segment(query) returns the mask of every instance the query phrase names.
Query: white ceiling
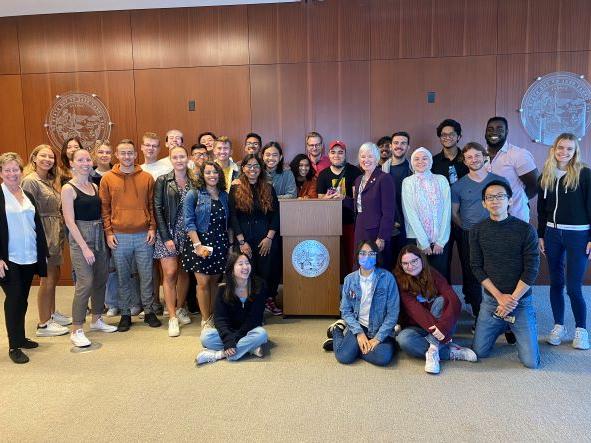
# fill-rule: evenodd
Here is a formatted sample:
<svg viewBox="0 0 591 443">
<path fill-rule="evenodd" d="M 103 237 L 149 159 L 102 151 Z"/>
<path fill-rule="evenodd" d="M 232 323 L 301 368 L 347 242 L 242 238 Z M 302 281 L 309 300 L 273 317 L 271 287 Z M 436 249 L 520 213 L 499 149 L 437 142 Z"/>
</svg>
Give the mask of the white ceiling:
<svg viewBox="0 0 591 443">
<path fill-rule="evenodd" d="M 0 0 L 0 16 L 13 16 L 81 12 L 120 10 L 149 9 L 228 5 L 267 3 L 283 3 L 299 1 L 300 0 Z"/>
</svg>

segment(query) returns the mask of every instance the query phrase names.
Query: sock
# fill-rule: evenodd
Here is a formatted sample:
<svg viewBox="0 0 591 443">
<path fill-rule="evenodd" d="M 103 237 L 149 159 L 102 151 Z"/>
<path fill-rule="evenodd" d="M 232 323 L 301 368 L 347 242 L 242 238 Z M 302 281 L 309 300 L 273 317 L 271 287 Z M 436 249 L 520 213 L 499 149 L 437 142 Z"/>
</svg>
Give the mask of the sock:
<svg viewBox="0 0 591 443">
<path fill-rule="evenodd" d="M 225 358 L 225 356 L 224 352 L 220 350 L 221 351 L 215 351 L 215 357 L 217 360 L 221 360 L 221 359 Z"/>
<path fill-rule="evenodd" d="M 428 351 L 431 352 L 438 352 L 439 348 L 439 346 L 432 344 L 430 344 Z"/>
</svg>

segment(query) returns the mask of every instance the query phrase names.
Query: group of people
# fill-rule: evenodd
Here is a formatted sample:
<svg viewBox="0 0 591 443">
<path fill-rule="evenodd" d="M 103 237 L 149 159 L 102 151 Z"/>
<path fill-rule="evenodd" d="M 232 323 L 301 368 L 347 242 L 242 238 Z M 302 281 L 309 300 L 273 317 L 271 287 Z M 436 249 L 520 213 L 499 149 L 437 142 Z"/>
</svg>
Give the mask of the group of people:
<svg viewBox="0 0 591 443">
<path fill-rule="evenodd" d="M 539 251 L 548 257 L 551 282 L 551 301 L 555 324 L 546 341 L 558 346 L 565 337 L 563 292 L 566 284 L 576 322 L 574 348 L 589 349 L 582 284 L 591 245 L 589 239 L 591 212 L 589 169 L 582 164 L 577 139 L 571 134 L 561 134 L 550 149 L 540 177 L 530 152 L 507 143 L 508 123 L 503 117 L 492 117 L 485 126 L 486 148 L 473 141 L 460 148 L 461 124 L 446 119 L 436 128 L 443 150 L 435 156 L 423 147 L 411 150 L 409 133 L 400 131 L 359 148 L 357 165 L 346 162 L 346 143 L 337 139 L 326 145 L 317 131 L 305 135 L 305 150 L 285 166 L 282 146 L 274 140 L 264 145 L 258 133 L 245 136 L 243 153 L 233 152 L 230 138 L 206 132 L 188 150 L 181 131 L 167 131 L 164 141 L 169 154 L 161 159 L 159 135 L 145 132 L 140 147 L 145 163 L 138 165 L 138 150 L 132 140 L 123 139 L 114 147 L 101 139 L 88 151 L 77 137 L 65 141 L 59 154 L 47 144 L 33 149 L 26 166 L 15 152 L 0 155 L 0 285 L 6 294 L 5 309 L 11 360 L 22 364 L 29 360 L 22 350 L 39 346 L 25 336 L 24 321 L 33 274 L 41 276 L 38 294 L 39 320 L 36 336 L 45 337 L 68 334 L 75 346 L 88 347 L 91 343 L 83 328 L 87 314 L 91 314 L 90 331 L 128 332 L 134 315 L 140 314 L 150 327 L 161 327 L 160 315 L 167 310 L 169 337 L 179 336 L 181 327 L 191 322 L 190 312 L 200 311 L 204 350 L 196 357 L 199 364 L 226 358 L 233 361 L 248 353 L 261 356 L 268 336 L 262 326 L 264 310 L 281 316 L 276 300 L 282 266 L 278 200 L 288 198 L 338 199 L 342 201 L 342 276 L 346 275 L 341 296 L 342 319 L 330 326 L 325 349 L 332 349 L 343 364 L 360 357 L 382 366 L 391 360 L 396 340 L 401 349 L 414 356 L 425 356 L 427 372 L 439 373 L 439 359 L 474 360 L 489 355 L 496 338 L 504 332 L 509 342 L 517 343 L 520 360 L 528 367 L 538 367 L 540 359 L 530 288 L 539 270 Z M 464 300 L 475 318 L 473 351 L 451 342 L 462 304 L 450 285 L 450 264 L 454 242 L 461 258 Z M 71 318 L 55 310 L 55 292 L 66 238 L 70 249 L 75 287 Z M 538 233 L 529 223 L 529 199 L 538 193 Z M 117 327 L 102 320 L 106 308 L 107 316 L 121 315 Z M 165 308 L 160 303 L 160 283 L 163 287 Z M 232 154 L 243 156 L 239 165 L 233 161 Z"/>
</svg>

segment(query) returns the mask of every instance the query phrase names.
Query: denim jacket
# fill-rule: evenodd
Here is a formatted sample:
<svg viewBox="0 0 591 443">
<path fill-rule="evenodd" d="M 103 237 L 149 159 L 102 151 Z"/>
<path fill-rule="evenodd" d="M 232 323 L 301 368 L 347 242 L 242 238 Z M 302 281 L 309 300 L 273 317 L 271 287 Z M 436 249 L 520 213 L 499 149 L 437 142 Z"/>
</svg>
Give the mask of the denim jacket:
<svg viewBox="0 0 591 443">
<path fill-rule="evenodd" d="M 186 195 L 183 207 L 184 215 L 184 219 L 186 231 L 205 232 L 209 231 L 212 200 L 210 194 L 204 189 L 192 189 Z M 223 205 L 226 216 L 226 223 L 225 230 L 227 230 L 230 218 L 228 200 L 228 194 L 224 191 L 219 191 L 219 200 Z"/>
<path fill-rule="evenodd" d="M 393 275 L 386 270 L 379 268 L 375 269 L 374 291 L 370 309 L 368 332 L 368 339 L 374 338 L 382 342 L 390 335 L 398 320 L 400 305 L 400 300 L 397 285 Z M 357 334 L 363 331 L 358 319 L 362 293 L 359 270 L 345 276 L 340 306 L 341 316 L 346 322 L 351 332 Z"/>
</svg>

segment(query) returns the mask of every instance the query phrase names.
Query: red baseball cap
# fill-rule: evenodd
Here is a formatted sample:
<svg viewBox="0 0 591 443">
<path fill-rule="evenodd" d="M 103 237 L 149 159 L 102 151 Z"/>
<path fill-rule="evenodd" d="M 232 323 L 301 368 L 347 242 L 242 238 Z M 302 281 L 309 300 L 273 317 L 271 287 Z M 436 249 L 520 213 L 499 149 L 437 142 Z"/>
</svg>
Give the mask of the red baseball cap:
<svg viewBox="0 0 591 443">
<path fill-rule="evenodd" d="M 346 151 L 346 144 L 342 141 L 337 139 L 330 142 L 329 146 L 329 150 L 333 149 L 335 146 L 339 146 L 344 150 Z"/>
</svg>

